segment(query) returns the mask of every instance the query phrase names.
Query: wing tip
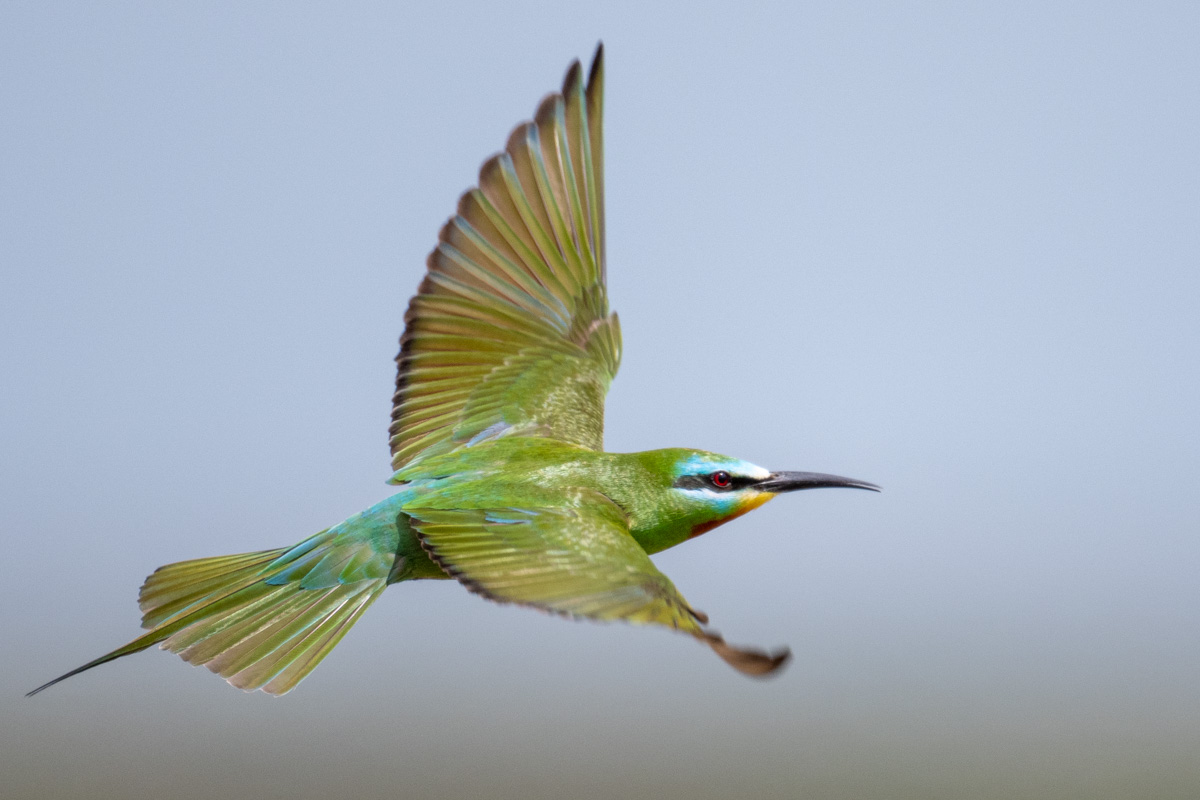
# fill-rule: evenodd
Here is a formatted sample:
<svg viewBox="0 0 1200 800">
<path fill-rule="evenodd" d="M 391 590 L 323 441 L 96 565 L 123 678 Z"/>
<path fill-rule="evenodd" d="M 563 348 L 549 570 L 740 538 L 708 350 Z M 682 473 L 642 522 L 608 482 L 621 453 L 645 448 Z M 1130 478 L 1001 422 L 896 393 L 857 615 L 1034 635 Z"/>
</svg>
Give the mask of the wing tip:
<svg viewBox="0 0 1200 800">
<path fill-rule="evenodd" d="M 549 93 L 542 99 L 537 108 L 534 117 L 534 124 L 539 127 L 548 127 L 554 124 L 557 118 L 561 116 L 564 105 L 564 95 L 559 93 Z"/>
<path fill-rule="evenodd" d="M 505 152 L 501 154 L 500 163 L 503 167 L 503 159 L 506 157 L 511 159 L 513 155 L 518 154 L 527 146 L 531 144 L 530 137 L 538 137 L 537 126 L 534 121 L 524 121 L 513 128 L 506 142 Z M 547 96 L 546 100 L 552 99 L 555 95 L 551 94 Z"/>
<path fill-rule="evenodd" d="M 589 70 L 588 82 L 589 86 L 598 76 L 602 78 L 604 61 L 604 43 L 601 39 L 597 44 Z"/>
<path fill-rule="evenodd" d="M 569 97 L 581 88 L 582 84 L 582 67 L 579 59 L 575 59 L 570 64 L 564 76 L 562 85 L 561 94 L 564 98 Z"/>
<path fill-rule="evenodd" d="M 594 96 L 602 93 L 604 80 L 604 45 L 601 40 L 598 44 L 588 72 L 587 93 L 590 98 L 597 102 L 599 98 Z"/>
<path fill-rule="evenodd" d="M 765 678 L 775 674 L 791 660 L 791 650 L 785 647 L 774 652 L 770 652 L 753 648 L 742 648 L 729 645 L 719 634 L 710 634 L 704 638 L 713 651 L 728 664 L 744 675 L 757 678 Z"/>
</svg>

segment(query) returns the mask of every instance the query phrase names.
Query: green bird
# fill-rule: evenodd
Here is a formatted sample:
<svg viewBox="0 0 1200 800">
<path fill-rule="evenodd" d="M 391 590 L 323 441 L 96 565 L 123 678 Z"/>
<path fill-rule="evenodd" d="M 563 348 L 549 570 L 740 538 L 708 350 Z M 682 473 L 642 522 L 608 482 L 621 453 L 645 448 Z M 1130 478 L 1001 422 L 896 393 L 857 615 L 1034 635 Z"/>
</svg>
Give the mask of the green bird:
<svg viewBox="0 0 1200 800">
<path fill-rule="evenodd" d="M 491 601 L 529 606 L 573 618 L 664 626 L 695 637 L 744 674 L 765 676 L 783 666 L 790 653 L 733 647 L 706 626 L 708 617 L 691 606 L 649 557 L 753 510 L 783 492 L 823 487 L 879 488 L 869 483 L 820 473 L 774 472 L 735 458 L 698 450 L 670 449 L 633 453 L 606 453 L 602 443 L 604 398 L 622 358 L 618 315 L 609 311 L 606 288 L 602 118 L 604 76 L 603 45 L 599 46 L 585 83 L 579 61 L 570 64 L 560 92 L 545 97 L 532 119 L 513 130 L 503 151 L 483 163 L 477 186 L 464 194 L 428 259 L 426 274 L 404 317 L 390 437 L 395 495 L 291 547 L 168 564 L 147 577 L 139 593 L 144 635 L 30 692 L 157 643 L 193 664 L 203 664 L 238 688 L 284 695 L 312 671 L 388 586 L 409 581 L 452 578 Z"/>
</svg>

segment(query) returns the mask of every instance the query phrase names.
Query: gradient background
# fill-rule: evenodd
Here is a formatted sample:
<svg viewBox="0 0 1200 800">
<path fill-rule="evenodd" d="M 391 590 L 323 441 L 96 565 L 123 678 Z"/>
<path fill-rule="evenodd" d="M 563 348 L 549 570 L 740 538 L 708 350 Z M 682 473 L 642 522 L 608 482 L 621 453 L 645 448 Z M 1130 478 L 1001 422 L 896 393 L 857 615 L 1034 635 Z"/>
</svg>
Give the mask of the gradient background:
<svg viewBox="0 0 1200 800">
<path fill-rule="evenodd" d="M 0 604 L 0 770 L 5 798 L 464 797 L 1194 798 L 1200 795 L 1200 47 L 1196 3 L 819 5 L 572 8 L 565 3 L 440 4 L 436 12 L 382 5 L 229 4 L 201 9 L 118 3 L 103 11 L 40 1 L 0 5 L 0 331 L 0 473 L 4 528 Z M 135 591 L 146 573 L 168 561 L 290 544 L 386 496 L 388 408 L 401 315 L 437 231 L 483 160 L 601 37 L 608 48 L 607 159 L 611 299 L 622 315 L 627 355 L 607 407 L 610 450 L 688 445 L 734 454 L 770 467 L 837 472 L 881 483 L 884 495 L 828 490 L 789 497 L 656 561 L 733 642 L 793 646 L 795 663 L 776 681 L 748 681 L 687 638 L 627 627 L 574 624 L 484 602 L 447 582 L 389 591 L 302 688 L 284 699 L 244 694 L 164 653 L 150 652 L 84 675 L 29 701 L 21 693 L 136 634 Z"/>
</svg>

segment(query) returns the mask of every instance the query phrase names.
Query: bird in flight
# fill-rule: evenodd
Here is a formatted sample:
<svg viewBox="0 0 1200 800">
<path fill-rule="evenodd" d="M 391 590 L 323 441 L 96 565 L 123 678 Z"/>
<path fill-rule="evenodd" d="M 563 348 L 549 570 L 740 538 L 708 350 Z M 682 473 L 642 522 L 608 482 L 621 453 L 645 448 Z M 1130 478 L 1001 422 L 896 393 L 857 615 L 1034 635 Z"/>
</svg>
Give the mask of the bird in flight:
<svg viewBox="0 0 1200 800">
<path fill-rule="evenodd" d="M 29 693 L 33 694 L 73 675 L 156 644 L 210 670 L 238 688 L 284 695 L 312 671 L 388 586 L 414 580 L 455 579 L 477 595 L 575 618 L 664 626 L 693 636 L 745 675 L 767 675 L 784 665 L 790 653 L 734 647 L 707 626 L 707 616 L 691 606 L 649 557 L 757 508 L 782 492 L 825 487 L 879 488 L 863 481 L 811 472 L 774 472 L 735 458 L 688 448 L 612 454 L 603 451 L 603 402 L 622 357 L 620 326 L 607 301 L 602 133 L 604 62 L 601 44 L 585 79 L 578 60 L 569 67 L 563 83 L 481 168 L 477 186 L 464 193 L 427 260 L 427 272 L 404 316 L 390 433 L 394 494 L 372 507 L 291 547 L 172 563 L 149 575 L 138 594 L 145 634 Z"/>
</svg>

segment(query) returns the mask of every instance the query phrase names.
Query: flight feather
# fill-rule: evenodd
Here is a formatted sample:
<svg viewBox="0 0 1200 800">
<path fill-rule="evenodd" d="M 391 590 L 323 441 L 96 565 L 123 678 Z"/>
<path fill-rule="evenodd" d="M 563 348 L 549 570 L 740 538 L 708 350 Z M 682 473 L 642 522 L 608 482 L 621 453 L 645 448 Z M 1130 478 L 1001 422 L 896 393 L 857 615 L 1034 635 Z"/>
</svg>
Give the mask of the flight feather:
<svg viewBox="0 0 1200 800">
<path fill-rule="evenodd" d="M 605 279 L 603 185 L 603 52 L 598 49 L 585 87 L 579 61 L 569 67 L 560 92 L 549 95 L 539 105 L 533 120 L 515 128 L 504 150 L 481 167 L 478 185 L 461 196 L 456 215 L 445 224 L 427 261 L 427 274 L 408 307 L 400 349 L 390 439 L 394 471 L 418 458 L 505 435 L 546 437 L 598 450 L 602 448 L 604 396 L 619 366 L 621 341 L 617 316 L 609 313 Z"/>
</svg>

